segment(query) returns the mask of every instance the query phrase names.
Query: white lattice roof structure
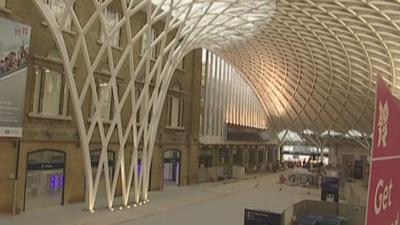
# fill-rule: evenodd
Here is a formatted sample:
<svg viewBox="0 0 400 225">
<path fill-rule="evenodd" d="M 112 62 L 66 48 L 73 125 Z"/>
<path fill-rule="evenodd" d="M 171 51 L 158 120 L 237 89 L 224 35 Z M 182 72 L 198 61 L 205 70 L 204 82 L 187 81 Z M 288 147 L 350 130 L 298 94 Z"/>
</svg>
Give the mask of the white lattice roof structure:
<svg viewBox="0 0 400 225">
<path fill-rule="evenodd" d="M 186 48 L 201 46 L 214 50 L 237 67 L 256 91 L 264 104 L 270 126 L 277 132 L 288 128 L 300 132 L 307 128 L 318 133 L 330 130 L 346 133 L 351 129 L 371 134 L 376 74 L 381 74 L 389 84 L 396 95 L 400 95 L 398 71 L 399 45 L 398 40 L 399 30 L 400 2 L 393 0 L 378 0 L 374 1 L 352 0 L 333 1 L 329 0 L 287 0 L 241 1 L 237 0 L 223 1 L 199 1 L 181 0 L 176 2 L 173 11 L 174 16 L 181 19 L 185 18 L 185 27 L 182 33 L 187 39 Z M 163 9 L 170 9 L 169 1 L 154 0 L 153 3 L 161 5 Z"/>
<path fill-rule="evenodd" d="M 333 130 L 346 133 L 350 130 L 357 130 L 367 133 L 371 133 L 374 102 L 374 95 L 376 75 L 380 73 L 391 86 L 393 91 L 396 95 L 400 95 L 399 82 L 399 68 L 400 2 L 388 0 L 374 1 L 348 0 L 341 1 L 319 0 L 290 1 L 282 0 L 277 2 L 273 18 L 267 23 L 259 26 L 253 37 L 247 38 L 246 43 L 226 49 L 220 52 L 239 68 L 259 94 L 265 105 L 271 125 L 278 131 L 287 128 L 298 131 L 309 129 L 321 133 L 326 130 Z"/>
<path fill-rule="evenodd" d="M 184 55 L 195 48 L 202 47 L 210 49 L 232 63 L 241 73 L 259 97 L 267 114 L 268 125 L 277 133 L 285 129 L 296 131 L 308 130 L 320 134 L 327 130 L 346 133 L 350 130 L 366 133 L 371 133 L 376 74 L 381 74 L 389 84 L 396 95 L 400 95 L 399 76 L 400 2 L 395 0 L 219 0 L 65 0 L 64 16 L 56 19 L 47 6 L 45 0 L 33 0 L 47 22 L 58 47 L 63 62 L 80 136 L 86 172 L 88 208 L 93 211 L 102 168 L 104 168 L 107 194 L 107 206 L 112 210 L 117 182 L 121 178 L 123 206 L 128 206 L 132 192 L 134 203 L 147 202 L 150 165 L 161 111 L 174 70 Z M 94 72 L 105 59 L 111 74 L 108 85 L 113 94 L 114 113 L 109 127 L 104 128 L 101 113 L 101 99 L 97 92 L 94 79 Z M 97 131 L 102 144 L 102 152 L 95 178 L 92 177 L 92 169 L 90 165 L 89 146 Z M 106 152 L 112 135 L 118 136 L 119 148 L 113 179 L 110 179 Z M 90 45 L 87 41 L 89 30 L 98 25 L 105 34 L 96 55 L 90 56 Z M 67 19 L 71 17 L 76 37 L 73 48 L 68 48 L 62 31 Z M 87 74 L 83 87 L 78 87 L 73 72 L 77 60 L 85 61 Z M 117 23 L 113 24 L 112 29 L 106 24 L 104 10 L 110 6 L 119 8 L 122 13 Z M 96 111 L 88 127 L 83 116 L 83 107 L 88 96 L 93 97 Z M 112 39 L 120 29 L 124 29 L 123 36 L 127 41 L 120 46 L 122 53 L 120 57 L 114 57 L 112 49 Z M 74 4 L 82 1 L 90 2 L 93 9 L 84 21 L 78 17 Z M 129 69 L 126 87 L 119 96 L 116 80 L 125 64 Z M 146 23 L 138 30 L 133 29 L 132 17 L 141 12 L 146 14 Z M 129 136 L 133 139 L 133 153 L 127 166 L 124 152 Z M 138 62 L 133 54 L 134 46 L 138 44 L 144 39 L 145 51 Z M 163 30 L 154 40 L 143 38 L 152 36 L 152 28 L 157 23 L 163 23 Z M 132 116 L 122 124 L 121 111 L 124 106 L 130 107 Z M 142 173 L 138 169 L 138 144 L 143 142 Z M 144 77 L 144 86 L 137 97 L 134 83 L 140 77 Z M 140 108 L 144 108 L 146 116 L 137 122 L 136 117 Z M 159 48 L 158 56 L 153 65 L 151 53 L 154 48 Z M 154 84 L 154 91 L 150 91 L 150 84 Z"/>
</svg>

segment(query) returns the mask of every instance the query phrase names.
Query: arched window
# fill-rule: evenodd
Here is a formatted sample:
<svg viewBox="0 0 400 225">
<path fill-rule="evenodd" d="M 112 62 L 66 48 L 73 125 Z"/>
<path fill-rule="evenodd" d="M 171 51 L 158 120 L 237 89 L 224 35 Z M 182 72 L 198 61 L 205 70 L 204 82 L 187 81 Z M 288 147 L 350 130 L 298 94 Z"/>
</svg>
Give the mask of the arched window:
<svg viewBox="0 0 400 225">
<path fill-rule="evenodd" d="M 62 205 L 64 198 L 65 171 L 66 155 L 64 152 L 56 150 L 39 150 L 28 154 L 27 159 L 26 177 L 25 196 L 25 210 L 41 208 L 49 206 Z"/>
<path fill-rule="evenodd" d="M 183 126 L 183 120 L 184 102 L 182 97 L 174 95 L 169 95 L 167 100 L 168 108 L 167 127 L 172 128 L 182 128 Z M 179 83 L 177 83 L 170 89 L 173 91 L 179 92 L 181 91 L 181 87 Z"/>
</svg>

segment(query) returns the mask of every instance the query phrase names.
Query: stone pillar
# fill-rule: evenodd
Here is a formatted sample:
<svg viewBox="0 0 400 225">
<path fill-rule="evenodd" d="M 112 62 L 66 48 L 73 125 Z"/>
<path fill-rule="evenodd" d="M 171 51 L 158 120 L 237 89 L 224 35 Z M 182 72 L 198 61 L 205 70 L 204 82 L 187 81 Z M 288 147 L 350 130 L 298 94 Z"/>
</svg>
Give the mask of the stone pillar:
<svg viewBox="0 0 400 225">
<path fill-rule="evenodd" d="M 188 183 L 189 185 L 198 183 L 198 179 L 199 163 L 199 150 L 200 146 L 197 144 L 192 144 L 190 148 L 189 156 L 188 173 Z"/>
<path fill-rule="evenodd" d="M 249 167 L 249 149 L 245 149 L 244 151 L 245 155 L 244 160 L 246 169 L 247 168 Z"/>
<path fill-rule="evenodd" d="M 150 180 L 151 178 L 150 185 L 150 190 L 162 190 L 162 186 L 163 186 L 162 182 L 163 178 L 163 168 L 164 164 L 163 159 L 163 154 L 162 149 L 158 146 L 160 145 L 155 145 L 154 147 L 154 151 L 151 166 L 151 171 Z"/>
<path fill-rule="evenodd" d="M 278 146 L 277 155 L 277 161 L 279 161 L 279 163 L 283 162 L 283 144 L 282 146 Z"/>
<path fill-rule="evenodd" d="M 259 152 L 260 151 L 259 146 L 257 146 L 255 152 L 256 150 L 255 155 L 255 165 L 259 166 L 260 165 L 259 160 L 260 155 Z"/>
</svg>

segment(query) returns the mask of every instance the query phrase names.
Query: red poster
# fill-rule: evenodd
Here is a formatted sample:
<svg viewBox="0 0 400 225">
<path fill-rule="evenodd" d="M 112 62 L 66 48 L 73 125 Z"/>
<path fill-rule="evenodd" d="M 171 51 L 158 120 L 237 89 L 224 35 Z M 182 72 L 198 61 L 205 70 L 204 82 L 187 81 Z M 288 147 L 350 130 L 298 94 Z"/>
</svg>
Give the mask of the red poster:
<svg viewBox="0 0 400 225">
<path fill-rule="evenodd" d="M 400 225 L 400 136 L 400 101 L 394 97 L 386 86 L 383 80 L 379 76 L 377 84 L 375 117 L 371 167 L 369 186 L 368 207 L 366 225 Z"/>
</svg>

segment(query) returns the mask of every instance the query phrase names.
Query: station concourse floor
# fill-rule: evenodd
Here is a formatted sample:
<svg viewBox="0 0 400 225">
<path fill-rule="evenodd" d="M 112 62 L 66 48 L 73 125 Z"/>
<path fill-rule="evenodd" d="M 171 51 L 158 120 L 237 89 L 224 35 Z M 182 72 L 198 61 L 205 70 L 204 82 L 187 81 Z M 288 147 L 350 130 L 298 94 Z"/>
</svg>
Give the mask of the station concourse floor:
<svg viewBox="0 0 400 225">
<path fill-rule="evenodd" d="M 277 183 L 280 174 L 267 174 L 259 177 L 232 183 L 210 183 L 181 187 L 170 187 L 161 192 L 150 192 L 151 202 L 136 208 L 124 209 L 120 210 L 116 207 L 114 213 L 105 208 L 98 208 L 95 213 L 90 213 L 84 210 L 84 203 L 72 204 L 56 207 L 52 207 L 29 211 L 17 216 L 11 217 L 0 217 L 0 225 L 226 225 L 244 225 L 244 207 L 254 208 L 258 208 L 277 212 L 281 212 L 296 202 L 306 199 L 316 200 L 320 199 L 320 191 L 311 189 L 311 193 L 306 193 L 310 190 L 299 187 L 291 187 L 284 185 L 282 191 Z"/>
</svg>

